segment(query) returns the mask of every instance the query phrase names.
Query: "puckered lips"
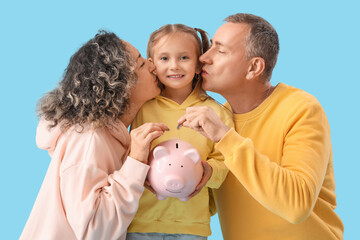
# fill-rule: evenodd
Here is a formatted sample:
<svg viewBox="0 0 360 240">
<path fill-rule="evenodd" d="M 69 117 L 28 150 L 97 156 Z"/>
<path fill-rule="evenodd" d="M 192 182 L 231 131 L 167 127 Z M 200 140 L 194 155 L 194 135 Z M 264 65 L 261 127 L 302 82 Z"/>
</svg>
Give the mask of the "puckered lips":
<svg viewBox="0 0 360 240">
<path fill-rule="evenodd" d="M 208 72 L 203 68 L 202 67 L 201 75 L 203 76 L 208 75 Z"/>
</svg>

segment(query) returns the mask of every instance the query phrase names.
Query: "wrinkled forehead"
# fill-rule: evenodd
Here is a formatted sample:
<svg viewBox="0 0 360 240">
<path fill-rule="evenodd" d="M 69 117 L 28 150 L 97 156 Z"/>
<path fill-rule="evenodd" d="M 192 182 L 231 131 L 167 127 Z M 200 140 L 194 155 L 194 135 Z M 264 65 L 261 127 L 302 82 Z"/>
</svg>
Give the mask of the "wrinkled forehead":
<svg viewBox="0 0 360 240">
<path fill-rule="evenodd" d="M 244 23 L 235 23 L 227 22 L 218 28 L 212 40 L 212 44 L 216 44 L 221 45 L 230 49 L 235 49 L 240 46 L 238 45 L 243 45 L 245 42 L 248 35 L 250 31 L 250 26 Z"/>
</svg>

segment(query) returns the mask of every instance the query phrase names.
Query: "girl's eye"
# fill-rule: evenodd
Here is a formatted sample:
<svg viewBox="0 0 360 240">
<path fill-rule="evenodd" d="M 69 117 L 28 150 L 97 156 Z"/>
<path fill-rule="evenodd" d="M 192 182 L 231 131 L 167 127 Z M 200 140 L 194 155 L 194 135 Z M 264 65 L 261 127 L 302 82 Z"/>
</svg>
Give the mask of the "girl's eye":
<svg viewBox="0 0 360 240">
<path fill-rule="evenodd" d="M 190 58 L 186 56 L 182 56 L 181 59 L 181 60 L 185 60 Z"/>
<path fill-rule="evenodd" d="M 160 60 L 165 61 L 169 59 L 166 57 L 161 57 Z"/>
</svg>

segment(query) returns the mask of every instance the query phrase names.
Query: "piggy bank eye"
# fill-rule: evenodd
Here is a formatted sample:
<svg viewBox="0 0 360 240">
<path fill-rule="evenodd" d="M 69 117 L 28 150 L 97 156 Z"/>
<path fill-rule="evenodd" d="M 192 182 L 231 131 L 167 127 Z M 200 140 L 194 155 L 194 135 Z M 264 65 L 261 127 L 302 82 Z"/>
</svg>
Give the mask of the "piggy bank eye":
<svg viewBox="0 0 360 240">
<path fill-rule="evenodd" d="M 180 166 L 183 167 L 183 165 Z"/>
<path fill-rule="evenodd" d="M 168 165 L 171 166 L 171 164 Z"/>
</svg>

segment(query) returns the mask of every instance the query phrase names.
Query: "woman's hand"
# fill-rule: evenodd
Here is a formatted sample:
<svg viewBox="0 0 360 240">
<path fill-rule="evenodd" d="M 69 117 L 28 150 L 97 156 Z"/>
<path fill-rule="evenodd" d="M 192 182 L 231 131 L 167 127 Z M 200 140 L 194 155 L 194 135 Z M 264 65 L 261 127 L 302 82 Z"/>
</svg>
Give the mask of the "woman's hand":
<svg viewBox="0 0 360 240">
<path fill-rule="evenodd" d="M 130 133 L 131 142 L 131 146 L 129 156 L 143 163 L 147 164 L 148 162 L 148 157 L 150 150 L 151 142 L 155 139 L 162 135 L 164 132 L 168 130 L 168 128 L 165 124 L 161 123 L 146 123 L 133 130 Z"/>
</svg>

